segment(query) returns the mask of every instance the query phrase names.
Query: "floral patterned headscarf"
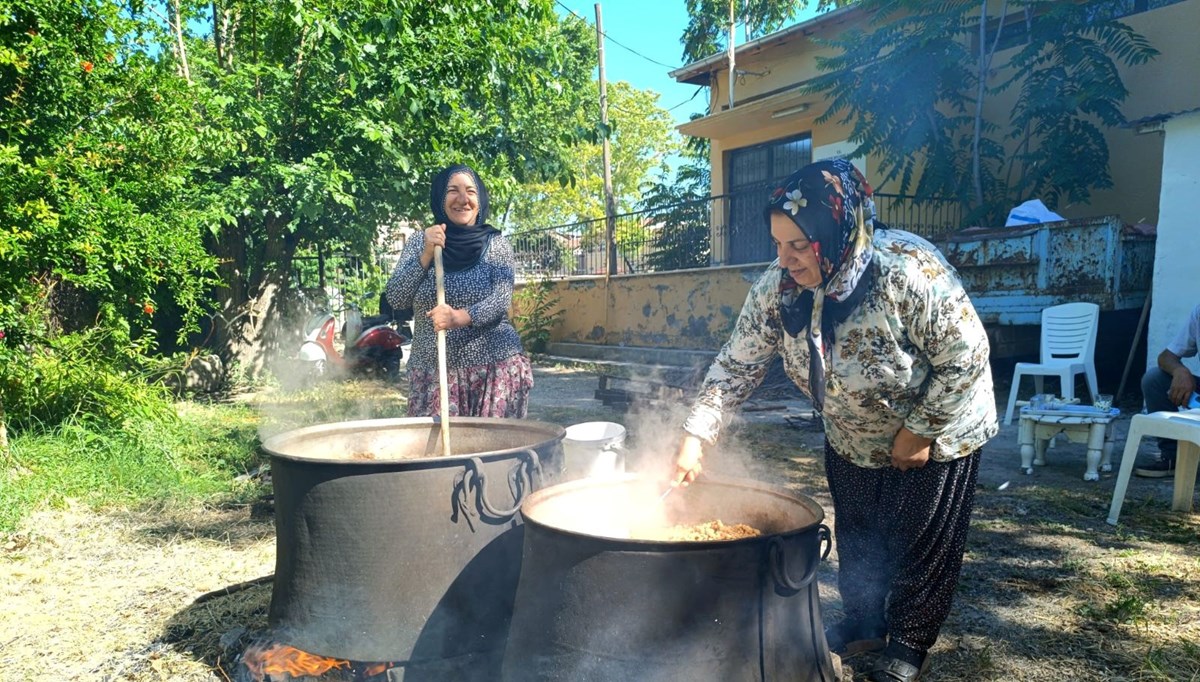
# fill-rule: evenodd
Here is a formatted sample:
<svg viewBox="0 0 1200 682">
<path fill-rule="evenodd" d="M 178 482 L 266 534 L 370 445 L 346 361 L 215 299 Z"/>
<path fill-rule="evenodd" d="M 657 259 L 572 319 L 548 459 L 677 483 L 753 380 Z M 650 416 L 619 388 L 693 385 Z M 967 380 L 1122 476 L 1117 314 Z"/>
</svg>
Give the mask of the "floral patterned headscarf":
<svg viewBox="0 0 1200 682">
<path fill-rule="evenodd" d="M 769 230 L 771 213 L 781 213 L 790 218 L 808 238 L 818 260 L 822 281 L 815 289 L 806 289 L 799 286 L 784 268 L 781 272 L 781 316 L 786 332 L 794 337 L 807 328 L 810 353 L 810 386 L 816 408 L 822 410 L 824 398 L 824 350 L 833 344 L 835 327 L 855 309 L 869 287 L 873 250 L 874 216 L 873 191 L 861 173 L 848 161 L 836 159 L 812 163 L 793 173 L 772 193 L 765 211 Z"/>
</svg>

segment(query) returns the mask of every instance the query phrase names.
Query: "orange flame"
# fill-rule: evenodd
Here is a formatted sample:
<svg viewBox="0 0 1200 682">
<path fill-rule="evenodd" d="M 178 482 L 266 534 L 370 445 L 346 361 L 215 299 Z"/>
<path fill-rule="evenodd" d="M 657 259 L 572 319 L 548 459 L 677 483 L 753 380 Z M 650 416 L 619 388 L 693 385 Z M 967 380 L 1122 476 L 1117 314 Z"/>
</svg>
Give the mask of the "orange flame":
<svg viewBox="0 0 1200 682">
<path fill-rule="evenodd" d="M 242 662 L 253 675 L 255 682 L 263 682 L 266 675 L 286 674 L 292 677 L 301 677 L 305 676 L 318 677 L 332 669 L 350 670 L 351 664 L 346 660 L 317 656 L 283 644 L 273 643 L 266 645 L 250 645 L 242 656 Z"/>
</svg>

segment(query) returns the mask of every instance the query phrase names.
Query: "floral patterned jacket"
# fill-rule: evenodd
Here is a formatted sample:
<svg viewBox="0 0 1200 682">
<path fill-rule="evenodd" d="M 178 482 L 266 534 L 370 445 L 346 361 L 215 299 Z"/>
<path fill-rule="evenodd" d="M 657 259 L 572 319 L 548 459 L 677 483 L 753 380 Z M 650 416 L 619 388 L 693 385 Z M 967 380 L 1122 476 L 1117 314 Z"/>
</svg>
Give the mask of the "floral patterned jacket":
<svg viewBox="0 0 1200 682">
<path fill-rule="evenodd" d="M 889 467 L 893 441 L 902 426 L 918 435 L 933 439 L 931 460 L 948 461 L 971 454 L 998 432 L 986 333 L 954 270 L 931 243 L 911 233 L 881 228 L 874 235 L 873 281 L 862 302 L 836 330 L 834 344 L 824 349 L 827 380 L 824 415 L 825 433 L 834 450 L 856 465 L 869 468 Z M 709 443 L 716 443 L 722 425 L 762 380 L 772 359 L 781 354 L 786 374 L 808 395 L 809 352 L 805 336 L 792 337 L 784 332 L 779 312 L 781 271 L 777 260 L 751 289 L 730 338 L 710 368 L 684 429 Z"/>
</svg>

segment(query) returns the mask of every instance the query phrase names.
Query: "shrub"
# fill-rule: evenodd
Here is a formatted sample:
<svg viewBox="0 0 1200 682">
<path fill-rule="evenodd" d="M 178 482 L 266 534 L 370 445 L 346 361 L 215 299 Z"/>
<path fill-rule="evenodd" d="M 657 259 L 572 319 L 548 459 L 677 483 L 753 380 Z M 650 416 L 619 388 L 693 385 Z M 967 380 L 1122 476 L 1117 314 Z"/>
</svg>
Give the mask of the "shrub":
<svg viewBox="0 0 1200 682">
<path fill-rule="evenodd" d="M 559 298 L 555 293 L 555 283 L 548 278 L 537 281 L 527 282 L 514 296 L 517 312 L 514 319 L 523 343 L 528 351 L 538 353 L 544 352 L 550 339 L 552 330 L 565 311 L 558 309 Z"/>
<path fill-rule="evenodd" d="M 0 398 L 4 405 L 9 427 L 14 432 L 50 429 L 65 423 L 73 423 L 121 427 L 131 422 L 168 421 L 174 418 L 169 392 L 164 386 L 147 381 L 151 371 L 147 361 L 118 326 L 108 326 L 46 339 L 29 339 L 23 344 L 5 344 L 0 347 Z"/>
</svg>

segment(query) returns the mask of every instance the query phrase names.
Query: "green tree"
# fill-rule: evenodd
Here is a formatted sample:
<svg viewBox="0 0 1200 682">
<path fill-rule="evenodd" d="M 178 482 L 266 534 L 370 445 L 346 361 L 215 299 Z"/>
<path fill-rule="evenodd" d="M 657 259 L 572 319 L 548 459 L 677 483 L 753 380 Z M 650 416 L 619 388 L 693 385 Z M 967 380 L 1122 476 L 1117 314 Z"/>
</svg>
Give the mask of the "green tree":
<svg viewBox="0 0 1200 682">
<path fill-rule="evenodd" d="M 599 121 L 598 84 L 593 81 L 587 106 L 576 113 L 575 125 L 582 129 L 592 122 L 594 132 L 591 139 L 578 145 L 572 154 L 571 171 L 574 182 L 549 181 L 523 185 L 512 195 L 503 222 L 517 232 L 532 228 L 587 222 L 578 232 L 582 249 L 602 249 L 606 224 L 601 218 L 605 215 L 601 131 L 594 123 Z M 642 188 L 651 178 L 669 170 L 668 158 L 682 148 L 670 114 L 658 106 L 659 94 L 649 90 L 638 90 L 624 80 L 608 84 L 610 157 L 614 202 L 618 214 L 632 212 L 640 202 Z M 632 255 L 648 241 L 647 226 L 642 222 L 632 218 L 619 220 L 614 238 L 627 263 L 632 263 Z M 527 247 L 535 250 L 542 262 L 555 251 L 551 238 L 521 238 L 514 243 L 515 248 Z"/>
<path fill-rule="evenodd" d="M 642 185 L 655 173 L 669 170 L 668 158 L 682 148 L 670 114 L 658 106 L 659 93 L 649 90 L 638 90 L 624 80 L 608 84 L 611 169 L 614 198 L 618 214 L 632 210 L 639 200 Z M 579 144 L 572 153 L 570 170 L 575 182 L 563 183 L 556 180 L 525 184 L 514 192 L 504 214 L 504 222 L 515 230 L 576 222 L 604 216 L 602 148 L 599 126 L 598 82 L 591 81 L 587 103 L 574 116 L 574 125 L 580 128 L 593 127 L 592 138 Z"/>
<path fill-rule="evenodd" d="M 428 215 L 428 184 L 436 169 L 453 162 L 472 163 L 486 179 L 499 206 L 520 182 L 550 177 L 570 178 L 570 150 L 583 131 L 574 128 L 574 113 L 582 108 L 593 60 L 585 23 L 571 17 L 559 21 L 549 0 L 486 0 L 439 3 L 416 0 L 331 1 L 312 4 L 283 1 L 228 0 L 216 3 L 207 33 L 186 38 L 190 74 L 204 93 L 206 156 L 198 181 L 225 207 L 221 220 L 214 223 L 210 247 L 222 262 L 221 332 L 226 355 L 239 358 L 252 373 L 260 368 L 267 352 L 281 345 L 287 329 L 265 323 L 284 319 L 280 293 L 288 289 L 286 274 L 297 247 L 322 242 L 365 254 L 380 225 L 405 219 L 423 221 Z"/>
<path fill-rule="evenodd" d="M 199 154 L 193 94 L 154 47 L 164 39 L 160 25 L 103 0 L 15 0 L 0 7 L 0 241 L 0 400 L 13 424 L 36 422 L 29 405 L 57 403 L 93 371 L 113 383 L 96 382 L 57 414 L 86 414 L 91 399 L 102 399 L 155 349 L 153 319 L 167 305 L 181 314 L 183 333 L 194 328 L 204 309 L 216 262 L 203 249 L 202 233 L 211 209 L 191 181 L 194 158 Z M 69 363 L 69 348 L 86 347 L 89 362 Z"/>
<path fill-rule="evenodd" d="M 555 284 L 550 278 L 527 281 L 514 295 L 514 305 L 516 312 L 514 320 L 523 344 L 530 352 L 545 353 L 554 328 L 566 311 L 559 307 L 560 298 L 555 291 Z"/>
<path fill-rule="evenodd" d="M 726 49 L 729 35 L 729 18 L 732 9 L 736 24 L 742 25 L 747 39 L 757 38 L 777 30 L 789 20 L 794 18 L 798 12 L 811 4 L 810 0 L 686 0 L 689 22 L 681 38 L 683 46 L 683 59 L 688 62 L 694 62 L 713 55 Z M 818 11 L 823 11 L 851 4 L 856 0 L 817 0 Z"/>
<path fill-rule="evenodd" d="M 684 162 L 676 168 L 673 178 L 662 177 L 646 185 L 639 209 L 647 212 L 658 229 L 652 242 L 647 262 L 652 271 L 663 271 L 707 267 L 711 257 L 711 225 L 712 201 L 710 197 L 711 176 L 708 139 L 696 137 L 688 141 L 684 155 Z"/>
<path fill-rule="evenodd" d="M 862 6 L 873 14 L 872 30 L 853 29 L 829 42 L 840 54 L 817 62 L 823 74 L 807 89 L 828 99 L 830 108 L 817 122 L 835 121 L 852 126 L 850 140 L 858 144 L 852 156 L 872 155 L 881 158 L 881 182 L 899 179 L 899 191 L 921 198 L 956 198 L 969 209 L 966 219 L 974 224 L 999 224 L 1010 206 L 1036 196 L 1053 209 L 1061 199 L 1086 203 L 1093 189 L 1111 187 L 1103 129 L 1125 123 L 1120 107 L 1128 93 L 1118 73 L 1118 64 L 1138 65 L 1158 55 L 1144 38 L 1116 19 L 1124 2 L 1104 0 L 1085 3 L 1008 0 L 994 23 L 984 0 L 930 3 L 911 0 L 864 0 Z M 988 122 L 982 113 L 991 98 L 1013 87 L 1019 90 L 1005 123 Z M 1001 52 L 1006 34 L 1022 46 Z"/>
<path fill-rule="evenodd" d="M 114 316 L 145 330 L 161 295 L 182 304 L 190 321 L 202 313 L 201 299 L 214 261 L 203 252 L 199 236 L 207 211 L 189 182 L 191 158 L 199 152 L 191 97 L 170 66 L 148 54 L 156 26 L 127 16 L 117 5 L 96 0 L 72 3 L 32 0 L 11 3 L 0 15 L 0 92 L 6 104 L 0 108 L 0 325 L 11 344 L 27 341 L 22 334 L 39 332 L 21 323 L 22 315 L 58 289 L 87 292 L 88 315 Z M 58 319 L 68 325 L 81 320 Z"/>
</svg>

